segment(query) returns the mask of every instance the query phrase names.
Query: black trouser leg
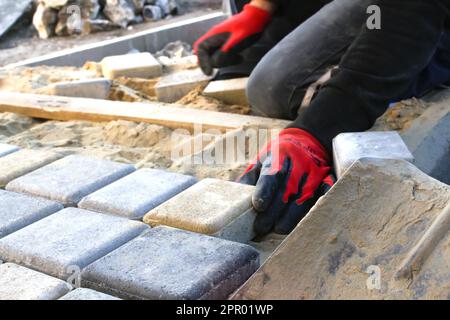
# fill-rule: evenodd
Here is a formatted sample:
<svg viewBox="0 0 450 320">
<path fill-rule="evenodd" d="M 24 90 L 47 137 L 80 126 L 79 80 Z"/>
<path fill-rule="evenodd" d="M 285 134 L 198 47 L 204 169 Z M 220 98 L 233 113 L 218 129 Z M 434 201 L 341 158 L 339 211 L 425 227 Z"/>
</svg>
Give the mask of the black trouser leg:
<svg viewBox="0 0 450 320">
<path fill-rule="evenodd" d="M 390 103 L 402 97 L 421 72 L 425 69 L 432 59 L 438 46 L 448 13 L 449 4 L 447 0 L 379 0 L 375 3 L 380 6 L 382 14 L 382 20 L 381 30 L 369 30 L 364 24 L 359 34 L 341 61 L 339 70 L 334 76 L 320 91 L 318 95 L 311 105 L 300 114 L 293 126 L 305 129 L 313 134 L 330 150 L 333 137 L 340 133 L 345 132 L 365 131 L 370 128 L 378 117 L 384 113 Z"/>
<path fill-rule="evenodd" d="M 374 0 L 334 0 L 298 27 L 282 40 L 268 53 L 263 58 L 251 75 L 248 87 L 247 94 L 253 110 L 256 114 L 277 118 L 295 119 L 298 113 L 298 109 L 310 84 L 315 83 L 332 65 L 337 65 L 350 45 L 358 35 L 362 24 L 367 20 L 366 9 Z"/>
</svg>

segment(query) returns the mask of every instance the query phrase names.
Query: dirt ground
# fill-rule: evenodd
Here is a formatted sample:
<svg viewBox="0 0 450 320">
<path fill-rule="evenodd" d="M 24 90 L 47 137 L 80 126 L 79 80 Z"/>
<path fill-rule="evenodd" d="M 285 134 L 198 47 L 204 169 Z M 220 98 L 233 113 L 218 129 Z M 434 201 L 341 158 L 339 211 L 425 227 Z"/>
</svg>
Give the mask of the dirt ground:
<svg viewBox="0 0 450 320">
<path fill-rule="evenodd" d="M 129 35 L 149 29 L 178 21 L 187 18 L 191 18 L 213 12 L 221 7 L 212 0 L 212 4 L 206 5 L 193 4 L 184 6 L 181 15 L 172 17 L 161 21 L 144 23 L 131 26 L 126 29 L 121 29 L 82 36 L 62 37 L 56 37 L 45 40 L 38 39 L 36 32 L 31 24 L 31 18 L 25 18 L 15 26 L 6 34 L 0 38 L 0 67 L 27 59 L 40 56 L 62 50 L 106 40 L 113 39 L 122 36 Z"/>
</svg>

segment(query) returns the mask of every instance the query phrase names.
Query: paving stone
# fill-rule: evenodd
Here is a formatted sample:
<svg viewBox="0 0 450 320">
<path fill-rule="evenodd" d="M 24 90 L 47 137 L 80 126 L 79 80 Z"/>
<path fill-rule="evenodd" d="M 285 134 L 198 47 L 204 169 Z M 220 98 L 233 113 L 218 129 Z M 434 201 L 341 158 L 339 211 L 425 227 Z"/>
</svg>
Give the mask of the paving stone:
<svg viewBox="0 0 450 320">
<path fill-rule="evenodd" d="M 101 99 L 105 100 L 109 97 L 111 86 L 111 81 L 102 77 L 97 79 L 86 79 L 74 81 L 62 82 L 55 83 L 49 86 L 49 93 L 52 95 L 70 97 L 88 98 L 95 99 Z"/>
<path fill-rule="evenodd" d="M 6 155 L 10 154 L 19 150 L 21 149 L 19 148 L 11 145 L 5 144 L 0 143 L 0 157 L 2 157 Z"/>
<path fill-rule="evenodd" d="M 0 3 L 0 37 L 7 32 L 26 11 L 32 2 L 32 0 L 2 0 Z"/>
<path fill-rule="evenodd" d="M 142 223 L 110 215 L 92 212 L 74 208 L 67 208 L 18 231 L 0 240 L 0 259 L 25 266 L 65 280 L 69 278 L 77 269 L 81 269 L 119 247 L 145 231 L 148 227 Z"/>
<path fill-rule="evenodd" d="M 355 163 L 327 194 L 321 198 L 310 212 L 266 262 L 235 295 L 235 299 L 263 300 L 268 299 L 325 299 L 363 299 L 400 300 L 419 299 L 448 299 L 450 284 L 450 229 L 445 237 L 430 247 L 430 255 L 423 265 L 413 272 L 411 279 L 396 280 L 396 275 L 405 258 L 409 257 L 412 250 L 448 204 L 450 200 L 450 187 L 428 176 L 411 164 L 403 160 L 361 159 Z"/>
<path fill-rule="evenodd" d="M 385 159 L 400 159 L 413 162 L 414 158 L 400 136 L 397 132 L 392 131 L 390 132 L 373 132 L 345 133 L 339 134 L 333 141 L 333 146 L 334 164 L 336 173 L 339 179 L 353 163 L 359 159 L 367 157 Z"/>
<path fill-rule="evenodd" d="M 68 284 L 63 281 L 44 274 L 12 263 L 6 263 L 1 265 L 0 266 L 0 300 L 56 300 L 70 291 Z"/>
<path fill-rule="evenodd" d="M 141 219 L 145 214 L 197 182 L 195 178 L 190 176 L 158 170 L 150 169 L 141 169 L 86 197 L 79 203 L 79 207 L 84 209 L 118 215 L 131 219 Z"/>
<path fill-rule="evenodd" d="M 193 70 L 182 71 L 165 76 L 156 84 L 155 88 L 158 101 L 163 102 L 169 103 L 173 103 L 177 101 L 186 95 L 193 90 L 200 86 L 206 86 L 213 77 L 204 75 L 200 69 Z"/>
<path fill-rule="evenodd" d="M 233 79 L 216 81 L 212 81 L 205 89 L 203 93 L 206 96 L 212 97 L 220 100 L 226 103 L 233 105 L 249 105 L 246 93 L 248 78 L 240 78 L 236 79 Z"/>
<path fill-rule="evenodd" d="M 198 68 L 198 60 L 197 56 L 193 55 L 191 56 L 171 58 L 170 58 L 166 56 L 162 56 L 158 58 L 158 59 L 163 66 L 164 71 L 168 73 L 172 73 L 191 69 L 195 69 Z"/>
<path fill-rule="evenodd" d="M 102 66 L 103 76 L 109 79 L 114 79 L 118 77 L 143 78 L 147 79 L 162 76 L 162 65 L 150 53 L 146 52 L 144 53 L 136 53 L 124 55 L 107 57 L 102 60 L 101 64 Z"/>
<path fill-rule="evenodd" d="M 158 225 L 163 225 L 218 237 L 239 242 L 246 242 L 252 239 L 254 235 L 253 230 L 253 226 L 256 215 L 252 208 L 251 198 L 255 187 L 236 183 L 214 179 L 205 179 L 151 211 L 144 218 L 144 222 L 153 226 Z"/>
<path fill-rule="evenodd" d="M 450 89 L 446 92 L 442 92 L 443 96 L 436 101 L 429 102 L 425 111 L 421 116 L 412 122 L 411 126 L 402 132 L 401 135 L 409 149 L 410 149 L 415 159 L 414 164 L 420 169 L 431 176 L 447 184 L 450 184 L 450 103 Z"/>
<path fill-rule="evenodd" d="M 166 227 L 158 227 L 149 231 L 89 266 L 82 273 L 82 285 L 126 299 L 225 299 L 234 291 L 258 268 L 259 260 L 257 251 L 249 246 L 211 237 Z"/>
<path fill-rule="evenodd" d="M 17 178 L 57 160 L 63 157 L 60 153 L 53 152 L 27 149 L 23 149 L 0 158 L 0 188 L 4 188 L 9 182 Z"/>
<path fill-rule="evenodd" d="M 76 206 L 79 201 L 84 197 L 117 180 L 135 171 L 134 166 L 87 157 L 72 155 L 54 162 L 46 166 L 14 180 L 7 184 L 6 189 L 12 191 L 29 194 L 46 198 L 60 202 L 67 206 Z"/>
<path fill-rule="evenodd" d="M 63 209 L 62 205 L 56 202 L 40 198 L 32 197 L 21 194 L 0 190 L 0 239 L 35 222 Z"/>
<path fill-rule="evenodd" d="M 112 300 L 121 300 L 121 299 L 99 292 L 95 291 L 91 289 L 81 288 L 77 288 L 61 298 L 58 300 L 81 300 L 85 301 L 92 300 L 99 300 L 103 301 Z"/>
</svg>

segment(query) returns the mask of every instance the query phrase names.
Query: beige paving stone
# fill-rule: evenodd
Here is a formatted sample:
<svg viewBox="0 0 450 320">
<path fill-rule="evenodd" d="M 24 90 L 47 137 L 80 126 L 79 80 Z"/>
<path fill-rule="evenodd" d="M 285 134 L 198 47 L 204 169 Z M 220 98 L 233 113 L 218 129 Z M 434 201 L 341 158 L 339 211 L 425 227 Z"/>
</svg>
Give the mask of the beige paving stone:
<svg viewBox="0 0 450 320">
<path fill-rule="evenodd" d="M 144 218 L 144 222 L 153 226 L 158 225 L 163 225 L 218 237 L 229 240 L 240 242 L 247 242 L 253 238 L 253 226 L 256 215 L 252 208 L 251 197 L 255 187 L 231 182 L 214 179 L 205 179 L 151 211 Z"/>
<path fill-rule="evenodd" d="M 204 95 L 218 99 L 228 104 L 235 105 L 247 105 L 249 104 L 246 93 L 248 78 L 237 78 L 239 79 L 234 79 L 215 81 L 210 82 L 203 92 Z"/>
<path fill-rule="evenodd" d="M 124 55 L 106 57 L 101 61 L 103 76 L 109 79 L 114 79 L 118 77 L 143 78 L 148 79 L 161 76 L 162 74 L 162 66 L 150 53 L 146 52 L 147 53 L 136 53 Z"/>
<path fill-rule="evenodd" d="M 95 79 L 86 79 L 74 81 L 62 82 L 55 83 L 49 86 L 48 89 L 49 94 L 58 96 L 73 97 L 85 98 L 98 99 L 106 99 L 109 97 L 111 85 L 111 81 L 107 79 L 103 78 L 99 78 Z"/>
<path fill-rule="evenodd" d="M 173 103 L 177 101 L 183 97 L 196 88 L 201 86 L 205 87 L 213 77 L 204 75 L 200 69 L 196 69 L 194 70 L 189 70 L 178 72 L 162 77 L 160 81 L 156 84 L 155 88 L 158 101 L 163 102 L 169 103 Z"/>
<path fill-rule="evenodd" d="M 70 291 L 69 285 L 65 282 L 42 273 L 11 263 L 6 263 L 1 265 L 0 266 L 0 300 L 56 300 Z"/>
<path fill-rule="evenodd" d="M 9 182 L 17 178 L 57 160 L 64 156 L 56 152 L 25 149 L 23 149 L 0 158 L 0 188 L 4 188 Z"/>
</svg>

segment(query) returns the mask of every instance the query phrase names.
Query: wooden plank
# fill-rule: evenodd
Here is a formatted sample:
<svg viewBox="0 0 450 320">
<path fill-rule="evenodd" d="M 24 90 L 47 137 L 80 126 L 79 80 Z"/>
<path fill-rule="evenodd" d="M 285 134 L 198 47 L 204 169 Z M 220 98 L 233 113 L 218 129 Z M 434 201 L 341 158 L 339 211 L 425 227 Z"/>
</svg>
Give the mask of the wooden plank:
<svg viewBox="0 0 450 320">
<path fill-rule="evenodd" d="M 144 122 L 166 126 L 175 129 L 181 128 L 191 130 L 200 125 L 203 132 L 209 129 L 218 129 L 222 131 L 244 127 L 275 128 L 282 128 L 288 125 L 288 121 L 283 120 L 224 113 L 204 110 L 184 108 L 160 103 L 134 103 L 92 99 L 63 97 L 7 92 L 0 92 L 0 112 L 11 112 L 37 118 L 66 121 L 71 120 L 82 120 L 104 122 L 119 120 L 125 120 L 137 122 Z"/>
</svg>

